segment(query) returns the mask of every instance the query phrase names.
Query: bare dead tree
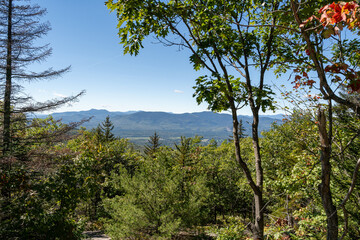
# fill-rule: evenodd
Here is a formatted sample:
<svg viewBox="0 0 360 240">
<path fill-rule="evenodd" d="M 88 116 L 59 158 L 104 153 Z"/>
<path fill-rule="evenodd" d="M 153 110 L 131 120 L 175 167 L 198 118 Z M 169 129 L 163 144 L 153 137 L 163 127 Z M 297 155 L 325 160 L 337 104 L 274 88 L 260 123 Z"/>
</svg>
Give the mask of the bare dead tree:
<svg viewBox="0 0 360 240">
<path fill-rule="evenodd" d="M 52 50 L 48 44 L 40 46 L 35 46 L 34 42 L 48 33 L 51 28 L 48 22 L 43 23 L 39 20 L 47 11 L 36 4 L 31 4 L 26 0 L 0 0 L 0 76 L 2 92 L 2 99 L 0 100 L 3 106 L 0 114 L 2 125 L 2 152 L 3 156 L 11 154 L 12 138 L 12 132 L 11 128 L 13 121 L 12 116 L 16 113 L 25 113 L 49 110 L 73 101 L 83 94 L 83 91 L 77 95 L 60 99 L 55 99 L 42 103 L 36 102 L 30 97 L 22 95 L 20 91 L 22 82 L 26 81 L 31 82 L 58 77 L 69 71 L 70 66 L 59 70 L 55 70 L 50 68 L 40 72 L 34 72 L 29 69 L 31 64 L 44 62 L 51 54 Z"/>
</svg>

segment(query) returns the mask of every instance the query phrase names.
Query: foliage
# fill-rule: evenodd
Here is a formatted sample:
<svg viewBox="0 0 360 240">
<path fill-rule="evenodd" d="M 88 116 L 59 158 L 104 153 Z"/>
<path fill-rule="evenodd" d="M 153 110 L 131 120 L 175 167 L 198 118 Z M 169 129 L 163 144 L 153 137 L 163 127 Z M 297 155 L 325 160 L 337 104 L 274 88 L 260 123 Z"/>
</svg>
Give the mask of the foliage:
<svg viewBox="0 0 360 240">
<path fill-rule="evenodd" d="M 341 32 L 345 26 L 350 30 L 355 31 L 359 28 L 359 5 L 353 1 L 351 2 L 339 2 L 326 5 L 319 10 L 320 18 L 312 16 L 299 26 L 304 28 L 307 23 L 316 19 L 322 24 L 322 29 L 318 30 L 325 39 L 329 38 L 332 36 L 339 37 L 339 43 L 342 43 Z M 333 81 L 338 82 L 342 81 L 339 75 L 342 75 L 346 80 L 343 85 L 351 89 L 352 92 L 359 91 L 360 87 L 359 78 L 359 72 L 355 70 L 354 59 L 358 59 L 358 54 L 355 53 L 354 48 L 358 46 L 358 42 L 356 38 L 351 40 L 344 40 L 339 49 L 334 44 L 333 48 L 336 55 L 345 53 L 343 57 L 336 59 L 340 62 L 333 62 L 325 67 L 325 71 L 329 73 L 334 77 Z M 350 59 L 351 65 L 345 64 L 345 58 L 349 58 L 346 53 L 349 46 L 353 48 L 348 50 L 353 58 L 352 62 Z M 354 68 L 350 67 L 352 64 Z"/>
<path fill-rule="evenodd" d="M 245 219 L 250 219 L 251 213 L 252 198 L 249 187 L 246 185 L 246 181 L 242 173 L 240 168 L 236 163 L 234 151 L 234 147 L 232 142 L 225 141 L 218 146 L 214 140 L 211 143 L 201 149 L 200 156 L 197 166 L 200 172 L 206 175 L 206 184 L 210 190 L 210 194 L 207 200 L 207 208 L 209 208 L 209 219 L 212 223 L 216 223 L 219 216 L 228 215 L 240 215 Z M 243 148 L 243 154 L 251 159 L 252 155 L 250 139 L 244 139 L 241 144 Z"/>
<path fill-rule="evenodd" d="M 159 141 L 160 141 L 160 139 L 159 135 L 155 132 L 153 136 L 150 136 L 150 138 L 147 145 L 145 145 L 144 153 L 148 156 L 151 157 L 149 156 L 155 157 L 155 155 L 161 145 Z"/>
<path fill-rule="evenodd" d="M 241 220 L 234 217 L 231 217 L 224 220 L 223 221 L 223 225 L 216 231 L 217 235 L 217 236 L 216 240 L 241 240 L 245 238 L 246 236 L 245 232 L 246 228 Z"/>
<path fill-rule="evenodd" d="M 282 125 L 275 125 L 272 130 L 264 134 L 264 138 L 262 144 L 265 158 L 264 165 L 267 174 L 266 191 L 269 198 L 272 202 L 268 209 L 269 213 L 269 221 L 265 231 L 267 235 L 280 237 L 287 236 L 297 239 L 308 238 L 319 239 L 324 237 L 327 231 L 326 218 L 317 189 L 321 183 L 321 168 L 319 160 L 317 128 L 314 117 L 308 112 L 298 110 L 285 120 Z M 351 134 L 351 129 L 347 129 L 347 134 L 341 134 L 349 125 L 344 122 L 350 119 L 342 115 L 342 108 L 337 107 L 333 120 L 334 135 L 332 169 L 332 182 L 331 187 L 335 204 L 338 205 L 347 192 L 351 178 L 350 174 L 345 177 L 341 172 L 352 171 L 359 154 L 342 148 L 345 142 L 349 144 L 355 136 Z M 355 213 L 348 219 L 347 229 L 350 239 L 357 234 L 356 226 L 359 218 Z M 340 220 L 339 229 L 345 227 L 345 214 L 338 210 Z M 351 118 L 353 131 L 357 131 L 358 124 L 355 118 Z M 353 202 L 349 201 L 347 209 L 352 209 Z M 341 158 L 342 154 L 346 154 L 347 158 Z M 345 182 L 339 183 L 345 178 Z M 348 168 L 350 164 L 353 168 Z M 354 199 L 359 198 L 354 195 Z M 353 146 L 357 146 L 355 142 Z"/>
<path fill-rule="evenodd" d="M 1 185 L 2 197 L 5 193 L 11 196 L 0 198 L 0 203 L 2 211 L 0 229 L 0 237 L 6 239 L 80 239 L 82 230 L 82 225 L 80 220 L 75 217 L 74 211 L 81 194 L 81 186 L 79 186 L 79 181 L 75 178 L 74 171 L 69 170 L 75 166 L 68 165 L 49 177 L 42 177 L 34 171 L 30 171 L 21 165 L 13 165 L 10 171 L 1 171 L 2 180 Z"/>
<path fill-rule="evenodd" d="M 231 110 L 232 117 L 236 158 L 244 172 L 255 198 L 255 212 L 256 216 L 252 225 L 254 238 L 263 239 L 263 227 L 264 223 L 262 190 L 263 186 L 263 173 L 261 165 L 261 154 L 259 148 L 259 135 L 258 131 L 259 111 L 274 110 L 273 92 L 265 80 L 265 74 L 274 63 L 273 52 L 277 52 L 277 30 L 274 26 L 277 22 L 278 2 L 268 2 L 270 11 L 267 10 L 263 1 L 242 1 L 239 5 L 239 1 L 211 1 L 205 2 L 196 0 L 188 1 L 123 1 L 109 0 L 106 4 L 111 11 L 116 11 L 118 20 L 119 37 L 124 48 L 124 53 L 138 54 L 145 38 L 153 34 L 167 46 L 180 46 L 189 51 L 189 59 L 193 66 L 194 70 L 206 70 L 208 74 L 197 77 L 194 96 L 199 104 L 205 101 L 211 111 L 219 111 Z M 255 174 L 251 174 L 249 164 L 241 156 L 237 132 L 238 122 L 237 110 L 249 105 L 253 115 L 252 136 L 254 142 Z M 248 25 L 254 23 L 261 27 L 249 29 Z M 259 74 L 253 74 L 255 69 L 259 69 Z"/>
<path fill-rule="evenodd" d="M 77 137 L 64 144 L 55 145 L 51 142 L 35 143 L 29 149 L 37 149 L 43 145 L 48 148 L 48 157 L 61 152 L 46 171 L 32 171 L 24 165 L 6 170 L 1 169 L 1 186 L 2 196 L 13 191 L 12 203 L 6 202 L 6 197 L 0 200 L 3 209 L 2 213 L 1 236 L 11 239 L 11 236 L 23 236 L 27 239 L 51 239 L 65 234 L 77 240 L 85 224 L 90 228 L 89 223 L 98 225 L 100 217 L 106 230 L 114 239 L 126 237 L 151 238 L 170 238 L 176 236 L 178 232 L 198 225 L 217 224 L 210 227 L 219 239 L 243 239 L 249 236 L 248 230 L 243 228 L 253 219 L 252 210 L 253 200 L 249 185 L 236 162 L 233 143 L 227 140 L 220 144 L 214 141 L 203 147 L 200 137 L 190 138 L 182 137 L 180 143 L 171 148 L 163 146 L 159 148 L 154 156 L 143 156 L 132 148 L 126 139 L 100 142 L 95 130 L 89 131 L 82 129 Z M 271 131 L 264 133 L 260 142 L 266 178 L 264 188 L 266 205 L 265 212 L 265 238 L 270 239 L 280 239 L 290 237 L 295 239 L 314 238 L 322 238 L 326 233 L 326 218 L 317 192 L 320 172 L 316 121 L 310 113 L 303 111 L 296 111 L 280 125 L 274 125 Z M 334 160 L 332 186 L 336 203 L 340 202 L 347 189 L 355 159 L 358 157 L 358 120 L 343 107 L 336 107 L 334 121 Z M 358 234 L 359 215 L 357 209 L 358 196 L 354 195 L 346 204 L 348 223 L 347 228 L 350 239 Z M 26 133 L 35 136 L 64 127 L 61 123 L 48 119 L 38 122 L 38 128 Z M 240 138 L 242 157 L 250 162 L 253 157 L 251 138 Z M 346 217 L 339 210 L 340 220 Z M 344 148 L 352 139 L 353 143 Z M 8 214 L 12 214 L 13 218 L 7 218 Z"/>
<path fill-rule="evenodd" d="M 2 43 L 0 47 L 1 90 L 0 106 L 1 104 L 0 125 L 1 132 L 0 141 L 0 182 L 0 204 L 2 212 L 0 216 L 0 238 L 5 239 L 79 239 L 81 230 L 73 214 L 76 206 L 77 194 L 76 182 L 73 176 L 56 164 L 64 155 L 56 155 L 55 144 L 65 140 L 65 135 L 77 125 L 66 125 L 56 122 L 51 118 L 44 120 L 29 120 L 29 113 L 50 110 L 77 99 L 83 92 L 77 95 L 48 101 L 41 103 L 35 101 L 23 92 L 22 82 L 26 81 L 30 82 L 58 77 L 69 70 L 69 67 L 58 70 L 48 69 L 38 72 L 30 69 L 31 64 L 45 61 L 52 51 L 49 45 L 37 46 L 38 39 L 46 35 L 50 29 L 49 22 L 41 23 L 40 19 L 47 11 L 39 6 L 28 1 L 12 0 L 5 0 L 0 2 L 0 39 Z M 59 171 L 54 171 L 55 167 L 59 167 Z M 58 195 L 57 189 L 63 194 Z M 61 174 L 61 178 L 56 178 Z"/>
<path fill-rule="evenodd" d="M 100 134 L 94 130 L 92 131 L 80 130 L 80 135 L 76 138 L 68 142 L 67 147 L 68 147 L 77 154 L 74 160 L 81 172 L 81 177 L 84 181 L 86 191 L 82 209 L 85 216 L 89 217 L 91 221 L 96 221 L 101 216 L 103 216 L 102 196 L 110 197 L 117 193 L 112 186 L 107 180 L 113 171 L 117 171 L 120 166 L 126 168 L 129 172 L 133 172 L 136 166 L 136 161 L 138 155 L 126 139 L 118 139 L 112 140 L 106 139 L 105 133 Z"/>
<path fill-rule="evenodd" d="M 355 178 L 359 160 L 360 124 L 357 106 L 359 105 L 357 64 L 359 43 L 357 39 L 342 39 L 340 30 L 356 32 L 358 27 L 358 6 L 355 2 L 329 4 L 319 10 L 321 26 L 312 21 L 315 17 L 302 21 L 319 7 L 324 6 L 324 1 L 285 1 L 281 2 L 257 1 L 248 2 L 228 1 L 152 1 L 107 1 L 107 6 L 118 13 L 119 32 L 125 53 L 138 54 L 144 38 L 152 34 L 165 44 L 185 47 L 191 51 L 189 58 L 195 70 L 207 69 L 210 74 L 197 77 L 194 97 L 199 102 L 207 102 L 212 111 L 231 110 L 234 130 L 233 139 L 219 143 L 214 140 L 203 146 L 201 137 L 181 137 L 174 147 L 160 146 L 157 132 L 151 137 L 142 156 L 127 139 L 115 138 L 112 132 L 114 127 L 108 116 L 98 128 L 88 131 L 82 128 L 71 141 L 66 134 L 77 125 L 66 125 L 51 118 L 28 121 L 25 114 L 11 114 L 11 155 L 8 146 L 1 146 L 7 153 L 2 155 L 0 173 L 0 239 L 79 239 L 86 224 L 104 228 L 113 239 L 139 238 L 168 239 L 177 237 L 180 231 L 187 231 L 198 226 L 211 225 L 210 229 L 218 239 L 244 239 L 248 237 L 270 239 L 322 239 L 327 235 L 329 239 L 342 230 L 344 239 L 356 239 L 360 234 L 359 194 L 352 189 L 360 187 L 360 180 Z M 293 111 L 280 125 L 274 124 L 271 130 L 259 136 L 258 130 L 259 110 L 274 109 L 273 91 L 264 80 L 265 72 L 278 64 L 278 74 L 293 68 L 295 92 L 305 88 L 316 90 L 315 72 L 319 78 L 321 95 L 310 95 L 313 108 Z M 320 141 L 319 126 L 328 134 L 329 150 L 329 197 L 335 209 L 330 216 L 321 191 L 324 182 L 324 154 L 326 146 Z M 242 121 L 238 122 L 237 110 L 248 104 L 253 112 L 252 138 L 245 137 Z M 321 124 L 314 116 L 319 105 L 326 110 L 320 111 L 330 117 Z M 329 221 L 336 213 L 336 234 L 329 235 Z M 254 82 L 251 69 L 260 69 L 259 82 Z M 11 12 L 11 1 L 4 1 L 0 7 Z M 338 102 L 335 106 L 323 104 L 322 98 Z M 288 27 L 275 28 L 275 24 L 288 23 Z M 36 7 L 32 8 L 41 16 L 43 11 Z M 51 106 L 63 103 L 54 101 Z M 285 96 L 297 98 L 286 92 Z M 41 34 L 46 33 L 46 24 Z"/>
<path fill-rule="evenodd" d="M 101 215 L 101 195 L 111 196 L 115 194 L 111 185 L 104 183 L 116 164 L 122 164 L 130 170 L 134 168 L 128 160 L 135 156 L 130 145 L 124 139 L 120 139 L 99 143 L 96 134 L 83 130 L 78 137 L 65 143 L 68 138 L 65 134 L 73 128 L 51 118 L 45 119 L 34 119 L 31 124 L 31 128 L 27 128 L 21 133 L 23 138 L 28 138 L 27 145 L 27 161 L 23 162 L 17 161 L 16 157 L 0 160 L 4 168 L 0 169 L 1 182 L 0 186 L 1 194 L 0 204 L 2 209 L 0 229 L 0 236 L 5 239 L 80 239 L 88 216 L 92 220 Z M 87 204 L 94 206 L 89 213 L 83 212 Z"/>
<path fill-rule="evenodd" d="M 113 175 L 112 181 L 116 182 L 116 186 L 124 191 L 124 195 L 105 200 L 105 207 L 111 218 L 106 221 L 106 229 L 112 238 L 117 239 L 133 236 L 141 236 L 141 234 L 168 238 L 182 227 L 189 227 L 195 224 L 199 224 L 204 217 L 203 213 L 203 209 L 208 190 L 205 185 L 203 176 L 196 175 L 191 175 L 192 167 L 180 165 L 171 153 L 172 150 L 164 148 L 158 153 L 156 158 L 151 157 L 143 159 L 137 171 L 132 176 L 123 170 L 118 174 Z"/>
</svg>

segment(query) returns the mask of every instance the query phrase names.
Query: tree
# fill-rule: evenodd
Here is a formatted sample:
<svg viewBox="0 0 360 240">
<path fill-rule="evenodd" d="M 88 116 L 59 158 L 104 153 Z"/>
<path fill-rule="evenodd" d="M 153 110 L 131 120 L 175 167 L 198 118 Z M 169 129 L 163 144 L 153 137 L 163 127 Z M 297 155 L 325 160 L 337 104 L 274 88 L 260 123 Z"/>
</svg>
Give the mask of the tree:
<svg viewBox="0 0 360 240">
<path fill-rule="evenodd" d="M 30 121 L 27 114 L 39 111 L 50 110 L 77 99 L 83 92 L 76 95 L 59 99 L 55 99 L 40 103 L 23 93 L 21 83 L 25 81 L 29 82 L 53 78 L 60 76 L 68 71 L 69 67 L 58 70 L 48 69 L 38 72 L 31 71 L 32 64 L 44 62 L 52 51 L 49 45 L 36 46 L 35 41 L 47 34 L 50 29 L 49 23 L 41 23 L 40 19 L 47 11 L 28 1 L 16 0 L 2 0 L 0 4 L 0 101 L 1 108 L 0 113 L 0 152 L 0 175 L 9 179 L 19 179 L 15 182 L 1 180 L 1 190 L 0 201 L 1 209 L 6 209 L 1 216 L 1 236 L 7 239 L 52 238 L 48 235 L 43 236 L 42 229 L 36 232 L 34 225 L 39 228 L 48 228 L 44 222 L 49 223 L 45 217 L 48 205 L 41 203 L 46 201 L 41 194 L 42 189 L 47 187 L 43 184 L 38 183 L 46 180 L 49 173 L 48 165 L 53 165 L 59 157 L 52 149 L 56 143 L 63 141 L 67 133 L 78 125 L 74 124 L 66 125 L 58 124 L 51 119 Z M 66 231 L 74 229 L 71 223 L 67 230 L 60 228 L 60 232 L 57 237 L 67 236 L 70 240 L 70 235 Z M 62 222 L 66 221 L 66 213 L 60 213 Z M 50 230 L 46 234 L 55 233 Z M 31 219 L 25 216 L 31 214 Z M 37 224 L 36 221 L 40 221 L 42 225 Z M 41 166 L 36 164 L 43 162 Z M 53 214 L 49 213 L 50 219 Z"/>
<path fill-rule="evenodd" d="M 293 20 L 288 21 L 287 24 L 293 26 L 291 35 L 292 40 L 296 39 L 299 42 L 291 45 L 290 51 L 297 47 L 296 53 L 303 57 L 290 57 L 292 63 L 296 62 L 297 64 L 295 80 L 296 88 L 306 85 L 312 87 L 316 82 L 322 98 L 328 101 L 328 108 L 325 112 L 319 103 L 318 122 L 321 154 L 320 159 L 322 168 L 321 175 L 322 182 L 319 185 L 319 193 L 322 199 L 323 207 L 327 216 L 327 239 L 338 239 L 339 225 L 338 213 L 337 208 L 342 207 L 345 213 L 344 205 L 349 194 L 346 194 L 343 202 L 337 207 L 334 202 L 331 186 L 332 165 L 331 161 L 332 157 L 333 141 L 333 112 L 332 101 L 347 107 L 359 116 L 360 110 L 359 103 L 352 98 L 342 94 L 343 90 L 347 90 L 347 94 L 354 95 L 360 89 L 359 78 L 360 73 L 356 70 L 359 62 L 359 40 L 351 33 L 356 31 L 358 11 L 357 9 L 358 5 L 354 2 L 344 2 L 328 4 L 328 1 L 311 1 L 291 0 L 288 8 Z M 354 170 L 355 177 L 360 166 L 360 160 L 358 160 Z M 349 189 L 349 193 L 351 194 L 354 184 L 354 180 Z M 313 74 L 317 77 L 317 81 L 311 80 Z M 313 15 L 317 10 L 321 17 Z M 342 30 L 348 33 L 342 34 Z M 348 30 L 344 29 L 348 26 Z"/>
<path fill-rule="evenodd" d="M 105 142 L 106 141 L 110 141 L 115 140 L 114 134 L 112 132 L 113 128 L 114 130 L 114 126 L 113 124 L 110 120 L 110 118 L 111 117 L 107 116 L 104 122 L 102 122 L 100 127 L 103 132 Z"/>
<path fill-rule="evenodd" d="M 322 181 L 322 167 L 320 163 L 321 155 L 318 127 L 316 121 L 317 107 L 305 110 L 297 110 L 287 117 L 281 125 L 274 125 L 271 131 L 264 133 L 264 138 L 262 142 L 262 149 L 265 158 L 264 165 L 267 169 L 266 176 L 267 196 L 273 203 L 269 208 L 270 214 L 280 220 L 269 224 L 274 226 L 267 229 L 273 235 L 274 231 L 294 234 L 299 237 L 311 236 L 317 238 L 323 238 L 329 233 L 327 225 L 328 220 L 318 188 Z M 353 177 L 351 173 L 356 165 L 356 161 L 358 157 L 359 140 L 359 120 L 348 111 L 347 107 L 341 106 L 334 106 L 333 124 L 334 132 L 332 139 L 331 162 L 331 191 L 333 202 L 338 205 L 338 224 L 339 232 L 342 228 L 342 239 L 355 239 L 358 234 L 359 216 L 356 205 L 360 195 L 353 193 L 347 202 L 345 211 L 339 211 L 344 194 L 348 192 L 348 185 Z M 354 182 L 358 187 L 359 179 Z"/>
<path fill-rule="evenodd" d="M 99 144 L 100 143 L 106 143 L 114 141 L 115 140 L 117 140 L 112 132 L 113 128 L 114 130 L 114 126 L 110 119 L 108 115 L 105 120 L 99 124 L 98 125 L 95 129 L 92 129 Z"/>
<path fill-rule="evenodd" d="M 82 92 L 74 96 L 68 97 L 61 99 L 56 99 L 42 103 L 34 102 L 31 97 L 25 96 L 20 94 L 21 86 L 21 81 L 34 81 L 58 77 L 69 70 L 70 66 L 59 70 L 54 70 L 50 68 L 41 72 L 34 72 L 27 69 L 31 64 L 44 61 L 50 55 L 52 51 L 49 45 L 35 46 L 34 41 L 47 34 L 50 29 L 49 23 L 42 23 L 38 20 L 46 13 L 46 10 L 41 8 L 37 5 L 32 5 L 19 0 L 5 0 L 0 2 L 0 40 L 1 44 L 0 51 L 0 70 L 1 78 L 4 83 L 2 86 L 3 90 L 3 96 L 2 100 L 3 106 L 2 117 L 2 151 L 3 155 L 7 155 L 11 154 L 12 148 L 12 127 L 18 119 L 14 118 L 16 113 L 24 113 L 48 110 L 72 101 L 84 93 Z"/>
<path fill-rule="evenodd" d="M 264 208 L 262 196 L 263 182 L 263 170 L 261 164 L 261 158 L 258 128 L 260 110 L 274 109 L 271 89 L 266 85 L 265 74 L 273 64 L 272 59 L 273 52 L 276 51 L 275 44 L 277 34 L 274 26 L 277 20 L 276 11 L 279 6 L 277 2 L 263 3 L 263 1 L 241 1 L 225 1 L 214 0 L 205 2 L 196 0 L 188 1 L 121 1 L 109 0 L 106 5 L 112 10 L 117 12 L 118 20 L 119 35 L 124 46 L 124 53 L 138 54 L 144 38 L 152 33 L 163 43 L 168 46 L 178 46 L 187 49 L 191 52 L 190 58 L 195 70 L 206 69 L 210 75 L 201 76 L 196 80 L 195 93 L 198 102 L 208 102 L 210 110 L 217 111 L 230 110 L 232 115 L 234 142 L 237 162 L 241 165 L 243 171 L 254 194 L 255 202 L 255 216 L 251 225 L 254 239 L 263 239 L 264 221 Z M 239 143 L 237 111 L 245 105 L 249 105 L 253 115 L 252 132 L 255 172 L 253 176 L 248 164 L 242 157 Z M 248 26 L 252 21 L 267 26 L 260 29 L 249 28 Z M 260 70 L 260 74 L 254 74 L 253 68 Z M 233 76 L 234 71 L 239 77 Z M 270 13 L 264 9 L 271 9 Z"/>
<path fill-rule="evenodd" d="M 161 145 L 160 142 L 159 144 L 160 139 L 159 135 L 155 132 L 153 136 L 150 136 L 150 138 L 147 145 L 145 145 L 144 153 L 148 156 L 153 157 L 155 157 L 156 152 L 158 151 Z"/>
<path fill-rule="evenodd" d="M 131 175 L 136 168 L 136 161 L 139 157 L 127 139 L 118 138 L 112 141 L 98 141 L 105 138 L 100 134 L 100 138 L 95 128 L 95 131 L 80 130 L 78 137 L 67 142 L 67 147 L 77 154 L 73 161 L 77 164 L 81 172 L 81 178 L 85 179 L 84 184 L 86 189 L 85 204 L 86 210 L 82 209 L 90 219 L 90 221 L 95 221 L 104 214 L 102 202 L 102 196 L 111 197 L 118 194 L 108 180 L 113 173 L 118 174 L 120 167 L 123 168 Z"/>
<path fill-rule="evenodd" d="M 340 85 L 349 89 L 349 93 L 360 90 L 359 72 L 355 70 L 358 64 L 359 56 L 356 51 L 359 47 L 359 43 L 358 39 L 350 39 L 346 36 L 342 36 L 341 31 L 347 26 L 350 31 L 349 36 L 353 32 L 358 31 L 358 27 L 357 18 L 359 15 L 358 5 L 354 2 L 347 2 L 334 3 L 326 5 L 322 5 L 319 11 L 320 19 L 313 15 L 308 19 L 304 20 L 300 18 L 300 11 L 298 7 L 301 2 L 297 1 L 291 1 L 291 9 L 300 30 L 302 37 L 306 44 L 307 54 L 312 62 L 320 83 L 320 90 L 325 99 L 331 99 L 338 103 L 346 106 L 359 114 L 360 112 L 358 103 L 352 102 L 349 98 L 345 98 L 339 94 L 338 88 L 331 87 L 331 83 L 336 83 L 336 87 Z M 332 49 L 330 56 L 326 56 L 324 51 L 321 55 L 316 56 L 319 52 L 319 47 L 320 41 L 325 41 L 329 39 L 332 45 Z M 313 20 L 319 19 L 320 25 Z"/>
<path fill-rule="evenodd" d="M 262 148 L 264 159 L 264 166 L 267 170 L 266 175 L 266 186 L 267 198 L 274 203 L 268 209 L 274 220 L 269 225 L 268 234 L 272 236 L 276 233 L 288 236 L 293 234 L 297 237 L 304 238 L 311 236 L 317 239 L 323 237 L 326 231 L 326 218 L 322 211 L 321 203 L 316 190 L 313 186 L 319 183 L 318 173 L 320 173 L 320 167 L 318 163 L 319 156 L 317 143 L 318 139 L 317 129 L 312 116 L 313 111 L 309 110 L 296 110 L 283 121 L 281 125 L 274 125 L 270 131 L 265 133 L 262 143 Z"/>
</svg>

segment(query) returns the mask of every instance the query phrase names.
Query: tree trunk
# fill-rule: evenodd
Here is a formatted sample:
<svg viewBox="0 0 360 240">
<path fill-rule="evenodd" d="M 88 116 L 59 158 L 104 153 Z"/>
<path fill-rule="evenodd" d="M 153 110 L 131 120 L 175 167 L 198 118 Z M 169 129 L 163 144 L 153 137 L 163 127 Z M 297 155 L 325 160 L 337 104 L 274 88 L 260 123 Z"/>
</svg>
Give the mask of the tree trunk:
<svg viewBox="0 0 360 240">
<path fill-rule="evenodd" d="M 257 177 L 256 184 L 253 180 L 249 169 L 247 165 L 244 161 L 241 156 L 238 128 L 239 124 L 238 125 L 237 113 L 236 108 L 233 102 L 231 102 L 232 117 L 233 123 L 233 136 L 235 148 L 235 154 L 237 162 L 238 162 L 243 170 L 249 184 L 252 189 L 254 194 L 255 216 L 254 223 L 253 221 L 252 226 L 253 240 L 259 240 L 263 239 L 264 231 L 263 233 L 264 226 L 263 207 L 262 190 L 260 186 L 262 186 L 262 180 L 263 178 L 261 173 L 260 177 L 258 174 L 258 168 L 262 174 L 261 162 L 260 156 L 260 152 L 255 150 L 255 155 L 259 154 L 255 159 L 257 172 L 256 173 L 256 179 Z M 257 146 L 257 150 L 259 150 L 258 140 L 256 145 Z M 257 131 L 257 125 L 256 127 L 256 133 Z M 261 183 L 261 185 L 258 184 Z"/>
<path fill-rule="evenodd" d="M 8 20 L 7 45 L 6 68 L 6 78 L 4 98 L 3 127 L 3 155 L 6 155 L 10 151 L 11 139 L 11 103 L 12 81 L 12 10 L 13 12 L 12 0 L 9 0 L 8 5 Z"/>
<path fill-rule="evenodd" d="M 259 240 L 263 239 L 264 233 L 264 215 L 262 210 L 263 206 L 262 192 L 259 193 L 261 194 L 256 194 L 256 192 L 254 196 L 255 200 L 255 217 L 253 229 L 253 239 L 255 240 Z"/>
<path fill-rule="evenodd" d="M 331 164 L 330 165 L 331 152 L 331 148 L 330 141 L 326 129 L 326 119 L 325 115 L 324 110 L 319 109 L 318 113 L 319 131 L 321 146 L 321 154 L 320 159 L 322 168 L 321 177 L 321 183 L 319 186 L 319 191 L 322 201 L 323 206 L 325 210 L 327 217 L 327 240 L 338 240 L 338 216 L 336 208 L 333 203 L 332 198 L 330 186 Z"/>
<path fill-rule="evenodd" d="M 261 158 L 259 142 L 258 131 L 258 125 L 259 121 L 258 110 L 257 112 L 255 108 L 253 112 L 252 134 L 253 146 L 255 158 L 256 180 L 256 184 L 259 189 L 259 193 L 255 193 L 255 223 L 253 231 L 253 239 L 263 239 L 264 231 L 264 225 L 263 202 L 262 190 L 263 186 L 263 170 L 261 164 Z"/>
</svg>

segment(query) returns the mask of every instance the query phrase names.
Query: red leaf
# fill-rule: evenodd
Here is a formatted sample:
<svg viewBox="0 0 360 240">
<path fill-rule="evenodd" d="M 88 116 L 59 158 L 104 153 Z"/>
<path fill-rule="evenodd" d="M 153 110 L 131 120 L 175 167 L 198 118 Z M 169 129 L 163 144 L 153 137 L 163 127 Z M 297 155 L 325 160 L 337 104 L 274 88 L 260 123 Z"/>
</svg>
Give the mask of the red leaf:
<svg viewBox="0 0 360 240">
<path fill-rule="evenodd" d="M 331 8 L 336 12 L 340 12 L 341 14 L 341 10 L 342 10 L 340 6 L 340 4 L 336 4 L 334 1 L 329 7 Z"/>
<path fill-rule="evenodd" d="M 332 20 L 332 22 L 333 24 L 338 23 L 342 20 L 341 12 L 337 12 L 333 15 Z"/>
<path fill-rule="evenodd" d="M 356 80 L 356 81 L 351 82 L 348 86 L 353 92 L 358 92 L 360 89 L 360 80 Z"/>
</svg>

